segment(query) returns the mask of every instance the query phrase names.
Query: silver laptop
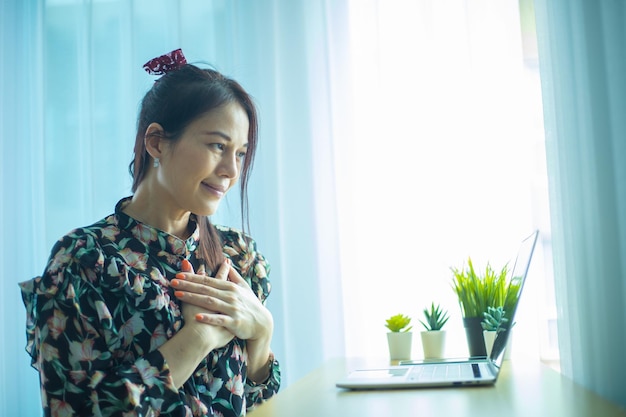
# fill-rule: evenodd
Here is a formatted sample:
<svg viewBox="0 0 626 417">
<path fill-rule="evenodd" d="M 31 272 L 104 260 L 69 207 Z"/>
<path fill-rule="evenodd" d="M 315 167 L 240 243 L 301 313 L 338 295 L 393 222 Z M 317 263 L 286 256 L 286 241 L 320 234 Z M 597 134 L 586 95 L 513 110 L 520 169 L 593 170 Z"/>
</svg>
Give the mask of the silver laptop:
<svg viewBox="0 0 626 417">
<path fill-rule="evenodd" d="M 377 369 L 360 369 L 352 371 L 344 378 L 336 382 L 337 387 L 349 389 L 382 389 L 482 385 L 490 385 L 496 382 L 504 356 L 506 346 L 509 336 L 509 329 L 498 333 L 489 357 L 439 360 L 433 361 L 403 361 L 397 366 L 390 366 Z M 522 242 L 515 261 L 512 276 L 520 279 L 518 301 L 524 286 L 539 231 L 535 231 Z M 510 323 L 514 323 L 515 314 L 517 306 L 509 317 Z"/>
</svg>

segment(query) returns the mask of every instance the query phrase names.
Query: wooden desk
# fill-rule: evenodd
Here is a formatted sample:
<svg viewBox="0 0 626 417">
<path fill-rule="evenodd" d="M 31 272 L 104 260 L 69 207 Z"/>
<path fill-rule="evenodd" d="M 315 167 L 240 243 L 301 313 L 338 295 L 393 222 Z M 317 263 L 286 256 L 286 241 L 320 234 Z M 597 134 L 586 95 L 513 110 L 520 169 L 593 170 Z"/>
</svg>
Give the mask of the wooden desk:
<svg viewBox="0 0 626 417">
<path fill-rule="evenodd" d="M 252 417 L 316 417 L 445 416 L 463 417 L 467 416 L 548 417 L 626 417 L 626 411 L 607 401 L 539 362 L 505 361 L 499 379 L 494 386 L 482 387 L 438 388 L 373 391 L 347 391 L 335 387 L 335 381 L 348 371 L 368 364 L 359 360 L 334 359 L 315 370 L 248 414 Z"/>
</svg>

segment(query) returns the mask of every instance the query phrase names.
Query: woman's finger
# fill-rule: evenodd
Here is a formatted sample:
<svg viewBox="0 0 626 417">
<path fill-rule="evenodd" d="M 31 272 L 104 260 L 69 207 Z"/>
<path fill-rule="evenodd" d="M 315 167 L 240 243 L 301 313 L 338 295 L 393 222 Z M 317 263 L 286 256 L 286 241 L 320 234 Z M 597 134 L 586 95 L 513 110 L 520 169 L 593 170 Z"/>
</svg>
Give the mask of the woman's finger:
<svg viewBox="0 0 626 417">
<path fill-rule="evenodd" d="M 220 280 L 225 281 L 228 279 L 231 262 L 230 259 L 226 258 L 225 260 L 220 266 L 215 276 L 215 278 Z"/>
<path fill-rule="evenodd" d="M 215 279 L 222 281 L 227 281 L 231 264 L 229 259 L 222 263 L 215 276 L 216 277 L 209 277 L 203 272 L 195 273 L 192 264 L 188 260 L 184 259 L 181 262 L 181 272 L 176 274 L 174 278 L 188 282 L 211 286 Z"/>
<path fill-rule="evenodd" d="M 228 280 L 237 285 L 242 286 L 249 288 L 250 288 L 249 284 L 247 282 L 232 265 L 228 265 L 230 266 L 228 273 Z"/>
<path fill-rule="evenodd" d="M 209 310 L 212 312 L 227 315 L 233 315 L 236 311 L 239 304 L 237 298 L 229 294 L 219 294 L 219 296 L 212 296 L 181 290 L 177 288 L 174 293 L 175 297 L 184 302 L 190 304 Z"/>
<path fill-rule="evenodd" d="M 192 264 L 187 259 L 183 259 L 181 262 L 181 269 L 183 272 L 187 272 L 194 273 L 194 270 Z"/>
</svg>

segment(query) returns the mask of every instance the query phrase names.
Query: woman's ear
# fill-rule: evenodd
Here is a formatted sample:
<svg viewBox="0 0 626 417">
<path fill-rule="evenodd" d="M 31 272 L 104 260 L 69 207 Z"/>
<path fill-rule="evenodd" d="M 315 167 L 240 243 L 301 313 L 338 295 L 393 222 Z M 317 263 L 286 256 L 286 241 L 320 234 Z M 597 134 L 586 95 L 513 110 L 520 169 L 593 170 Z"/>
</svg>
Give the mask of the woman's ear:
<svg viewBox="0 0 626 417">
<path fill-rule="evenodd" d="M 163 150 L 163 139 L 165 135 L 164 130 L 160 124 L 156 123 L 151 123 L 147 128 L 144 137 L 144 141 L 146 150 L 153 159 L 161 158 Z"/>
</svg>

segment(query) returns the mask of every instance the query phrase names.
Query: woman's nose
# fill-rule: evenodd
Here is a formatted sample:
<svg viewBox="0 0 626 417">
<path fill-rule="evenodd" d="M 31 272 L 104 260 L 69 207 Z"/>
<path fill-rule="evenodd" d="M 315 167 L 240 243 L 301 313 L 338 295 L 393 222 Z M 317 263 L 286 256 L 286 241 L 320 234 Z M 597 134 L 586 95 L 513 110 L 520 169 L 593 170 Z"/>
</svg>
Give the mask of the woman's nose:
<svg viewBox="0 0 626 417">
<path fill-rule="evenodd" d="M 219 166 L 220 171 L 218 172 L 220 176 L 221 175 L 232 179 L 237 177 L 239 173 L 239 165 L 237 156 L 235 152 L 228 152 L 224 154 Z"/>
</svg>

